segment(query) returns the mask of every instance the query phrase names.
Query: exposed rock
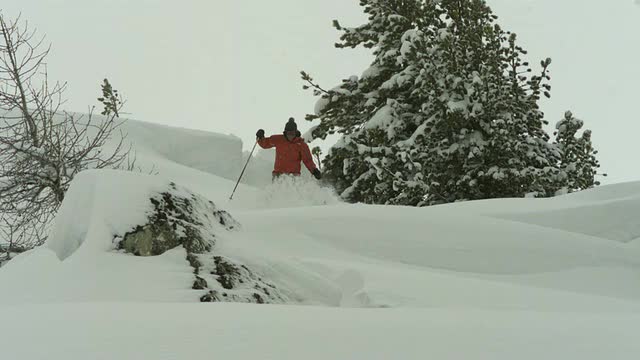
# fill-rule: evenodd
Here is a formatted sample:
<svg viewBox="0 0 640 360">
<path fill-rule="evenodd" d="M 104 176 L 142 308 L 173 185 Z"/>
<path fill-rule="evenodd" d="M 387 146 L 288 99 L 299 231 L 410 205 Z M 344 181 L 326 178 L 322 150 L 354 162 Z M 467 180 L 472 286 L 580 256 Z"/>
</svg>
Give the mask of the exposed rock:
<svg viewBox="0 0 640 360">
<path fill-rule="evenodd" d="M 137 256 L 148 256 L 159 255 L 182 244 L 177 237 L 174 230 L 166 223 L 154 223 L 144 226 L 139 226 L 133 231 L 125 235 L 123 241 L 120 242 L 120 248 Z"/>
<path fill-rule="evenodd" d="M 191 253 L 188 253 L 186 258 L 187 260 L 194 269 L 194 274 L 199 274 L 199 269 L 202 265 L 197 258 L 198 257 Z"/>
<path fill-rule="evenodd" d="M 214 256 L 214 261 L 216 269 L 212 274 L 218 274 L 218 280 L 224 289 L 233 289 L 237 282 L 243 283 L 242 277 L 240 271 L 236 266 L 225 260 L 219 256 Z"/>
<path fill-rule="evenodd" d="M 204 295 L 201 296 L 200 299 L 201 302 L 220 302 L 221 300 L 216 291 L 212 290 L 210 291 Z"/>
<path fill-rule="evenodd" d="M 192 289 L 200 290 L 207 289 L 208 287 L 208 285 L 206 281 L 202 278 L 198 276 L 196 276 L 196 279 L 193 284 Z"/>
<path fill-rule="evenodd" d="M 199 270 L 199 275 L 207 281 L 209 288 L 216 291 L 212 293 L 207 294 L 206 301 L 220 301 L 261 303 L 281 303 L 290 302 L 290 299 L 277 289 L 275 285 L 267 281 L 246 266 L 224 256 L 212 256 L 209 254 L 198 255 L 198 261 L 202 264 Z"/>
<path fill-rule="evenodd" d="M 199 296 L 201 302 L 218 302 L 283 303 L 289 301 L 278 289 L 246 266 L 215 252 L 216 233 L 231 231 L 239 227 L 239 223 L 227 212 L 217 209 L 214 203 L 178 187 L 172 182 L 168 190 L 150 199 L 153 208 L 148 217 L 148 223 L 139 225 L 117 240 L 117 248 L 138 256 L 155 256 L 182 245 L 187 253 L 186 259 L 193 269 L 194 277 L 192 289 L 205 292 Z"/>
<path fill-rule="evenodd" d="M 159 255 L 169 250 L 181 245 L 190 253 L 204 253 L 210 251 L 215 244 L 215 230 L 221 227 L 226 230 L 232 230 L 240 225 L 225 211 L 216 209 L 214 204 L 183 189 L 179 190 L 175 184 L 171 182 L 169 191 L 160 194 L 150 200 L 153 205 L 153 211 L 150 215 L 148 223 L 137 227 L 132 231 L 124 235 L 119 244 L 119 248 L 139 256 L 146 256 Z"/>
</svg>

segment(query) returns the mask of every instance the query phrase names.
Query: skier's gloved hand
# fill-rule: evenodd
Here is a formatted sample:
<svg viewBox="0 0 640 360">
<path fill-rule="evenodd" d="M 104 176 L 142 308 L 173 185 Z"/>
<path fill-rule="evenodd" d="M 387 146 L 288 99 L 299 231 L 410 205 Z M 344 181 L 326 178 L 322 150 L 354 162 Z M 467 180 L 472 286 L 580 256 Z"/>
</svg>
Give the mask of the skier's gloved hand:
<svg viewBox="0 0 640 360">
<path fill-rule="evenodd" d="M 263 129 L 259 129 L 256 134 L 257 139 L 263 139 L 265 136 L 265 131 Z"/>
<path fill-rule="evenodd" d="M 320 180 L 322 177 L 322 175 L 320 171 L 316 168 L 317 169 L 314 169 L 312 173 L 314 177 L 318 180 Z"/>
</svg>

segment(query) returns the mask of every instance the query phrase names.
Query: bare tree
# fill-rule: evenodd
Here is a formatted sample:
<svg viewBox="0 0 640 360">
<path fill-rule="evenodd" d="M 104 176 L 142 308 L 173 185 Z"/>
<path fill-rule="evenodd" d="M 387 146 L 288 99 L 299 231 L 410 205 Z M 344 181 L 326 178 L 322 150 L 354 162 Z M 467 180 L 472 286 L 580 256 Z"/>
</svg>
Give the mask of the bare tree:
<svg viewBox="0 0 640 360">
<path fill-rule="evenodd" d="M 122 123 L 119 116 L 124 101 L 105 79 L 102 85 L 102 96 L 98 100 L 105 106 L 101 116 L 95 116 L 92 108 L 87 116 L 80 116 L 60 110 L 66 85 L 58 83 L 49 84 L 45 61 L 51 46 L 44 46 L 44 37 L 38 38 L 35 30 L 31 30 L 27 23 L 21 24 L 19 20 L 7 20 L 0 12 L 0 214 L 4 215 L 5 225 L 11 224 L 10 231 L 23 236 L 36 236 L 35 242 L 28 242 L 29 246 L 41 243 L 46 235 L 45 229 L 61 204 L 71 181 L 79 172 L 88 169 L 134 167 L 129 157 L 131 148 L 125 147 L 125 135 L 118 129 Z"/>
<path fill-rule="evenodd" d="M 9 214 L 0 214 L 0 266 L 12 259 L 12 255 L 21 253 L 38 245 L 38 239 L 43 239 L 42 234 L 33 234 L 32 231 L 44 231 L 47 227 L 22 226 L 20 223 L 21 219 L 14 218 Z"/>
</svg>

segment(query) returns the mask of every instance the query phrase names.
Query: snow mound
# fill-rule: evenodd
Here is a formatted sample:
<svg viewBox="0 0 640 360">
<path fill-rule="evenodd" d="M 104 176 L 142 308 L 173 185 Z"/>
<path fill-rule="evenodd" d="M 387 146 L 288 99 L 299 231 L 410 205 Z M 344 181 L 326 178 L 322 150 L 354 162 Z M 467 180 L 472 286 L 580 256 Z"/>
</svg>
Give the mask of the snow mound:
<svg viewBox="0 0 640 360">
<path fill-rule="evenodd" d="M 136 225 L 142 223 L 151 209 L 150 197 L 166 188 L 167 183 L 160 178 L 153 177 L 138 173 L 107 170 L 82 172 L 75 178 L 57 215 L 51 234 L 44 246 L 55 252 L 60 260 L 65 260 L 81 247 L 83 252 L 100 253 L 113 249 L 113 235 L 118 234 L 123 234 L 130 230 Z M 85 243 L 86 238 L 91 241 Z"/>
<path fill-rule="evenodd" d="M 442 212 L 461 212 L 484 215 L 506 220 L 511 220 L 529 224 L 621 242 L 630 242 L 640 238 L 640 224 L 634 220 L 634 215 L 640 211 L 640 182 L 630 182 L 604 186 L 547 199 L 496 199 L 446 205 L 437 208 Z"/>
<path fill-rule="evenodd" d="M 0 297 L 0 303 L 17 303 L 51 301 L 97 301 L 107 290 L 111 299 L 156 301 L 294 303 L 265 277 L 248 266 L 218 251 L 217 242 L 241 226 L 226 211 L 218 209 L 212 201 L 157 176 L 113 170 L 85 171 L 74 179 L 56 219 L 51 235 L 43 247 L 19 256 L 0 272 L 0 282 L 6 281 L 10 296 Z M 47 294 L 36 297 L 44 288 Z"/>
<path fill-rule="evenodd" d="M 128 120 L 123 124 L 122 129 L 135 144 L 135 148 L 141 157 L 147 157 L 151 156 L 173 162 L 189 168 L 198 170 L 230 180 L 234 180 L 240 172 L 242 161 L 242 141 L 235 136 L 188 129 L 177 128 L 133 120 Z"/>
</svg>

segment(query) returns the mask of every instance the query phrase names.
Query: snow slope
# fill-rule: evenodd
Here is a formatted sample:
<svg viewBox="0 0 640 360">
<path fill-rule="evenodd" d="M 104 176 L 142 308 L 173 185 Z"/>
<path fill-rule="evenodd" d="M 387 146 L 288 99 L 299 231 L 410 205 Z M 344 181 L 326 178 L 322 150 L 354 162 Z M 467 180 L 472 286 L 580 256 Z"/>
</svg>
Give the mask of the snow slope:
<svg viewBox="0 0 640 360">
<path fill-rule="evenodd" d="M 154 169 L 154 175 L 95 170 L 78 176 L 69 192 L 47 245 L 18 257 L 0 269 L 0 345 L 8 359 L 141 359 L 182 359 L 216 355 L 229 358 L 318 359 L 405 359 L 444 358 L 537 359 L 544 358 L 617 359 L 636 358 L 640 348 L 632 334 L 638 331 L 640 304 L 640 248 L 635 240 L 640 234 L 634 215 L 640 211 L 640 183 L 619 184 L 551 199 L 503 199 L 451 204 L 426 208 L 354 205 L 341 203 L 307 176 L 300 181 L 257 186 L 240 185 L 232 201 L 228 199 L 244 161 L 239 142 L 232 137 L 136 122 L 126 124 L 143 169 Z M 156 257 L 140 258 L 114 251 L 111 234 L 125 231 L 142 219 L 149 195 L 160 190 L 171 181 L 196 192 L 232 214 L 242 224 L 241 230 L 220 236 L 216 250 L 251 267 L 278 286 L 294 293 L 297 302 L 285 306 L 198 302 L 198 293 L 191 289 L 193 277 L 183 249 L 176 249 Z M 260 183 L 247 172 L 246 182 Z"/>
<path fill-rule="evenodd" d="M 11 347 L 3 351 L 7 359 L 117 359 L 122 360 L 155 359 L 161 360 L 214 358 L 235 359 L 362 359 L 373 360 L 404 359 L 517 359 L 524 360 L 555 359 L 635 359 L 640 349 L 636 337 L 639 315 L 623 313 L 541 313 L 533 311 L 506 311 L 441 308 L 411 309 L 337 309 L 276 306 L 250 306 L 239 304 L 197 304 L 83 303 L 14 308 L 10 311 L 2 311 L 3 319 L 14 325 L 9 334 L 1 339 L 23 345 L 22 335 L 33 345 L 22 348 Z M 32 327 L 36 318 L 42 326 Z"/>
</svg>

